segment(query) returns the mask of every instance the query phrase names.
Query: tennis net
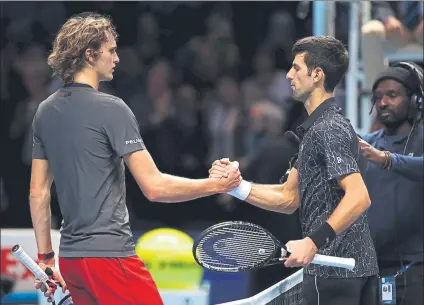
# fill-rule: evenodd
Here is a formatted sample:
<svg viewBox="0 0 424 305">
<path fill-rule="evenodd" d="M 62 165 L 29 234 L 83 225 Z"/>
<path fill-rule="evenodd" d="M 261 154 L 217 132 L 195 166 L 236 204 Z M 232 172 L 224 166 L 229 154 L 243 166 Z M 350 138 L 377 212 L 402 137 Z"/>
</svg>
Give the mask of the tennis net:
<svg viewBox="0 0 424 305">
<path fill-rule="evenodd" d="M 302 305 L 302 290 L 303 268 L 280 282 L 257 294 L 249 298 L 244 299 L 225 303 L 217 304 L 218 305 Z"/>
</svg>

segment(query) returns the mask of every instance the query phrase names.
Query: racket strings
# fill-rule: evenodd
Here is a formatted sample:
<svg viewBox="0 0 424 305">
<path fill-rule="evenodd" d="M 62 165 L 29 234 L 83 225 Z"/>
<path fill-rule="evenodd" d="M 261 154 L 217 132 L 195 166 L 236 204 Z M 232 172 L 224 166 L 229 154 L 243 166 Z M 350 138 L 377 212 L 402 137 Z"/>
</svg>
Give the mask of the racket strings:
<svg viewBox="0 0 424 305">
<path fill-rule="evenodd" d="M 233 226 L 219 229 L 212 231 L 201 240 L 198 245 L 198 255 L 203 264 L 207 265 L 216 269 L 222 268 L 225 269 L 232 268 L 236 269 L 245 268 L 250 268 L 260 264 L 269 259 L 275 251 L 275 243 L 271 237 L 265 232 L 249 226 Z"/>
</svg>

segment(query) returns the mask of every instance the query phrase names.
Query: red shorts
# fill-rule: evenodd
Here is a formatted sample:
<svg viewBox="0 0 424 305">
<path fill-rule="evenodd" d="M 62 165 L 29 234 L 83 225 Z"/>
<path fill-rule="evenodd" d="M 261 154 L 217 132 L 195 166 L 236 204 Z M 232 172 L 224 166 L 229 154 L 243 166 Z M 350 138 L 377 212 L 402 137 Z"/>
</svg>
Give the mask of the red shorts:
<svg viewBox="0 0 424 305">
<path fill-rule="evenodd" d="M 59 258 L 59 265 L 60 271 L 66 283 L 75 304 L 84 305 L 163 305 L 162 301 L 157 288 L 150 274 L 141 260 L 136 256 L 131 257 L 119 258 Z"/>
</svg>

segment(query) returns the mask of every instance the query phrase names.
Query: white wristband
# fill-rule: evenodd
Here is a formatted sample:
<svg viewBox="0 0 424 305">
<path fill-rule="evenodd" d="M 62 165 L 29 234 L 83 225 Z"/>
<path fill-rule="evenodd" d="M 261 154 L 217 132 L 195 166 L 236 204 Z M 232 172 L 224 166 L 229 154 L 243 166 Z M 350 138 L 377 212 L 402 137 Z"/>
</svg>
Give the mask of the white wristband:
<svg viewBox="0 0 424 305">
<path fill-rule="evenodd" d="M 238 187 L 235 188 L 229 192 L 226 193 L 237 198 L 244 201 L 248 196 L 250 193 L 252 186 L 253 185 L 249 182 L 244 180 L 242 180 Z"/>
</svg>

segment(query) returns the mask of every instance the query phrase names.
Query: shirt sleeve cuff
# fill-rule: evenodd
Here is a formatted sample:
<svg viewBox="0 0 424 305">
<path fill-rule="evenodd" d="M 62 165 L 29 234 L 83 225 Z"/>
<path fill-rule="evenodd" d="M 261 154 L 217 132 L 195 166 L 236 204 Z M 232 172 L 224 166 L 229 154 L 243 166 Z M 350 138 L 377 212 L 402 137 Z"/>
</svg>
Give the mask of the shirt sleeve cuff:
<svg viewBox="0 0 424 305">
<path fill-rule="evenodd" d="M 140 144 L 141 145 L 133 145 L 125 147 L 124 149 L 119 152 L 119 157 L 121 157 L 121 159 L 124 155 L 137 151 L 146 149 L 145 148 L 145 146 Z"/>
<path fill-rule="evenodd" d="M 360 172 L 359 168 L 352 168 L 352 169 L 344 171 L 338 172 L 329 173 L 328 180 L 337 179 L 341 178 L 354 173 L 360 173 Z"/>
<path fill-rule="evenodd" d="M 398 166 L 399 162 L 398 155 L 394 153 L 391 153 L 391 169 L 396 168 Z"/>
</svg>

